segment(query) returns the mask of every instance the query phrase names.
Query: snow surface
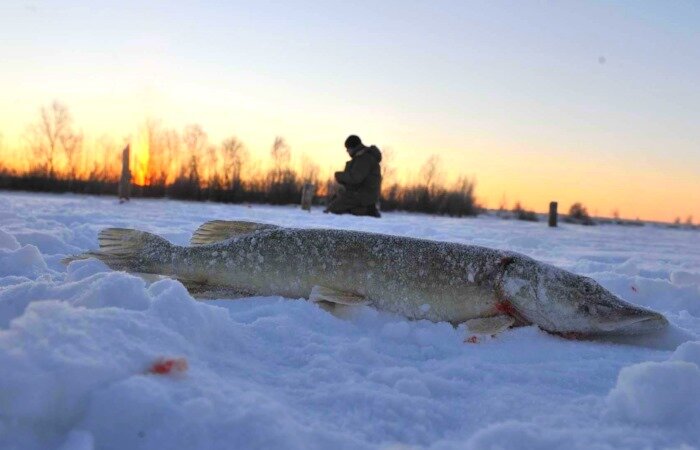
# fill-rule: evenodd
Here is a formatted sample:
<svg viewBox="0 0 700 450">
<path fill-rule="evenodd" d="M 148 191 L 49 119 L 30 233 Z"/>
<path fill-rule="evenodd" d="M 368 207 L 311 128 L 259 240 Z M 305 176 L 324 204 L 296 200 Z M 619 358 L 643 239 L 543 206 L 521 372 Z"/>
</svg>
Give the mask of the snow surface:
<svg viewBox="0 0 700 450">
<path fill-rule="evenodd" d="M 238 206 L 141 199 L 119 206 L 114 198 L 0 193 L 0 449 L 213 449 L 276 448 L 295 449 L 432 448 L 436 449 L 567 448 L 699 448 L 700 436 L 700 232 L 647 227 L 563 225 L 555 230 L 539 224 L 501 220 L 491 217 L 456 219 L 388 213 L 381 220 L 309 213 L 290 207 Z M 111 271 L 98 260 L 76 261 L 66 268 L 59 261 L 66 255 L 96 248 L 98 231 L 107 226 L 132 227 L 153 232 L 184 245 L 198 225 L 210 219 L 240 219 L 302 227 L 338 227 L 482 245 L 517 251 L 593 278 L 626 300 L 664 312 L 674 326 L 669 332 L 640 341 L 621 343 L 565 340 L 526 326 L 476 344 L 464 344 L 465 330 L 442 323 L 408 320 L 366 308 L 348 308 L 339 319 L 304 300 L 273 297 L 197 302 L 177 281 L 163 280 L 150 284 L 137 276 Z M 163 375 L 148 372 L 160 358 L 187 358 L 188 370 Z"/>
</svg>

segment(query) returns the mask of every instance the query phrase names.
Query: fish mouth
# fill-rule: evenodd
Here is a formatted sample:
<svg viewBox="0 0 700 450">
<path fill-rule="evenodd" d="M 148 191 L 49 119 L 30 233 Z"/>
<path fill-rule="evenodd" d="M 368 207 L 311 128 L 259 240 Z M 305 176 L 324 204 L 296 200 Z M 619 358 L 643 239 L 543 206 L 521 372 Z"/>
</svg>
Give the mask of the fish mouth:
<svg viewBox="0 0 700 450">
<path fill-rule="evenodd" d="M 641 334 L 655 331 L 663 328 L 668 325 L 668 320 L 661 314 L 653 312 L 646 312 L 642 315 L 638 315 L 618 320 L 611 321 L 599 324 L 602 331 L 623 334 Z"/>
</svg>

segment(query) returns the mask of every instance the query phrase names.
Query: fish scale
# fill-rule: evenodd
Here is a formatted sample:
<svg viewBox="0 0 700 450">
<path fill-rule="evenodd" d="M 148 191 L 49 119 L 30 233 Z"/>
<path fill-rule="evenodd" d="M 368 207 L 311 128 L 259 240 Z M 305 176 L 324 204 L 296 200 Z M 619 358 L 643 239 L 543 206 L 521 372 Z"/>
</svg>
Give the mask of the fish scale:
<svg viewBox="0 0 700 450">
<path fill-rule="evenodd" d="M 512 324 L 535 324 L 548 331 L 565 334 L 638 334 L 657 330 L 667 325 L 666 319 L 659 313 L 627 303 L 590 279 L 538 261 L 521 254 L 478 246 L 356 231 L 325 229 L 297 229 L 247 222 L 215 221 L 204 225 L 193 236 L 194 246 L 176 246 L 155 235 L 137 230 L 107 229 L 100 234 L 101 249 L 82 256 L 99 258 L 114 269 L 170 276 L 179 280 L 196 296 L 277 295 L 292 298 L 312 298 L 315 291 L 325 303 L 363 304 L 412 319 L 463 323 L 484 333 L 497 332 Z"/>
</svg>

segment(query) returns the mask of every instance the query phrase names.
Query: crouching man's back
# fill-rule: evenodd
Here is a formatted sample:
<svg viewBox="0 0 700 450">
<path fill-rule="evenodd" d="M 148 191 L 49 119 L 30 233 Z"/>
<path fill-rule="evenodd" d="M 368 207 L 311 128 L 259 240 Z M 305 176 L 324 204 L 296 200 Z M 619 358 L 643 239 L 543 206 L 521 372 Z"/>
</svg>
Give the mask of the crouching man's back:
<svg viewBox="0 0 700 450">
<path fill-rule="evenodd" d="M 352 159 L 346 163 L 344 171 L 335 172 L 335 179 L 340 184 L 341 188 L 335 198 L 331 200 L 326 211 L 338 214 L 348 213 L 358 215 L 380 216 L 377 208 L 381 187 L 381 171 L 380 164 L 382 157 L 380 150 L 375 146 L 365 146 L 357 136 L 352 135 L 347 138 L 345 144 L 346 150 Z"/>
</svg>

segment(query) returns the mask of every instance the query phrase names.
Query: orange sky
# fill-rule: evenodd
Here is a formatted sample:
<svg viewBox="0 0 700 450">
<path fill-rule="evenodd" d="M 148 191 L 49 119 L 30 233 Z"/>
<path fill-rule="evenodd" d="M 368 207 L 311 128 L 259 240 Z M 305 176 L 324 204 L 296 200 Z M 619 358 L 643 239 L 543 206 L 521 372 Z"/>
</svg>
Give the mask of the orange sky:
<svg viewBox="0 0 700 450">
<path fill-rule="evenodd" d="M 180 129 L 190 123 L 201 124 L 214 144 L 233 134 L 243 140 L 253 156 L 264 160 L 276 135 L 284 136 L 298 159 L 304 153 L 314 158 L 324 171 L 342 168 L 346 156 L 341 143 L 349 133 L 359 134 L 366 143 L 393 150 L 393 162 L 402 178 L 412 177 L 431 154 L 439 155 L 447 181 L 464 174 L 477 179 L 477 197 L 488 207 L 498 207 L 504 197 L 510 207 L 517 201 L 534 210 L 545 211 L 550 200 L 558 200 L 563 211 L 579 200 L 592 212 L 606 217 L 618 209 L 622 217 L 669 221 L 691 215 L 700 221 L 700 91 L 696 88 L 700 67 L 699 13 L 687 6 L 636 2 L 634 9 L 620 4 L 519 2 L 517 15 L 512 6 L 497 1 L 472 4 L 450 0 L 438 5 L 392 1 L 347 3 L 220 4 L 204 8 L 178 0 L 165 7 L 129 1 L 104 4 L 98 14 L 73 0 L 29 9 L 9 6 L 1 11 L 8 22 L 0 30 L 0 132 L 4 137 L 1 150 L 5 163 L 22 151 L 21 136 L 27 125 L 37 119 L 39 108 L 57 99 L 67 105 L 89 143 L 108 133 L 118 143 L 135 136 L 146 119 L 159 119 L 164 126 Z"/>
<path fill-rule="evenodd" d="M 588 150 L 548 148 L 545 144 L 530 144 L 474 136 L 441 134 L 442 139 L 433 139 L 428 130 L 410 131 L 397 126 L 395 140 L 384 142 L 373 137 L 388 138 L 367 123 L 370 133 L 364 134 L 365 141 L 392 152 L 390 164 L 397 169 L 397 178 L 402 181 L 416 178 L 420 167 L 431 154 L 440 155 L 442 179 L 448 183 L 463 174 L 477 180 L 477 195 L 481 203 L 492 208 L 498 207 L 504 199 L 510 208 L 517 200 L 528 208 L 544 212 L 552 199 L 558 201 L 563 212 L 573 203 L 579 201 L 587 205 L 590 212 L 608 217 L 617 209 L 624 218 L 671 221 L 680 216 L 683 221 L 689 214 L 700 219 L 700 181 L 694 173 L 697 169 L 662 158 L 636 159 L 603 152 L 591 152 L 590 157 L 580 154 Z M 288 129 L 289 133 L 279 133 L 287 139 L 297 163 L 303 153 L 312 157 L 325 173 L 341 168 L 347 158 L 341 145 L 348 130 L 321 123 L 321 117 L 315 125 L 321 132 L 303 129 L 304 121 L 276 118 L 281 129 Z M 99 111 L 95 110 L 86 120 L 74 113 L 76 123 L 87 135 L 88 148 L 93 137 L 109 133 L 117 143 L 129 141 L 136 147 L 144 137 L 139 133 L 140 125 L 127 126 L 130 120 L 123 120 L 122 128 L 110 130 L 103 122 L 120 123 L 118 119 L 106 120 L 99 117 Z M 272 142 L 278 133 L 251 127 L 249 131 L 251 138 L 246 137 L 245 130 L 236 136 L 243 139 L 254 158 L 265 161 Z M 0 151 L 6 165 L 12 165 L 13 158 L 26 155 L 20 133 L 16 136 L 6 134 Z M 211 142 L 220 142 L 227 134 L 208 132 Z M 172 125 L 183 126 L 188 121 L 174 121 Z M 79 126 L 87 122 L 91 126 Z"/>
</svg>

